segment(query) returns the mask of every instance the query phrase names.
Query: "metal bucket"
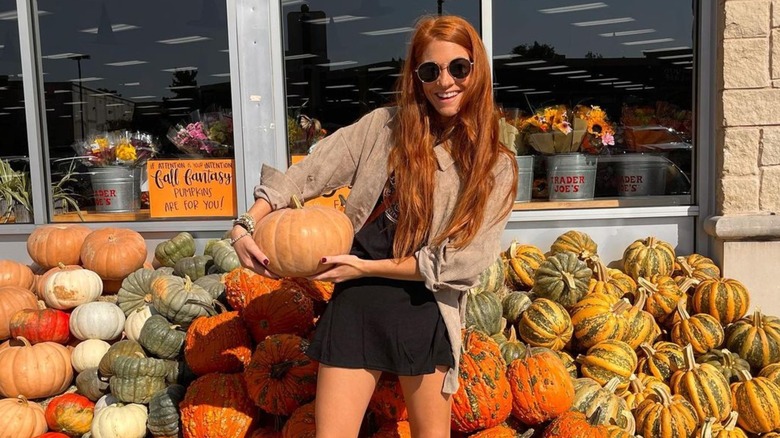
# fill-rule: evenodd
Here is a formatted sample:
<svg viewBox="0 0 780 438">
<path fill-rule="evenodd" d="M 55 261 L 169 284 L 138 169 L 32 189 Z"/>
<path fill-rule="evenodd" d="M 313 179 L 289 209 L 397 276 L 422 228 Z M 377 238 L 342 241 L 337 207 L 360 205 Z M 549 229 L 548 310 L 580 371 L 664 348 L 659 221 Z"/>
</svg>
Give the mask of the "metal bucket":
<svg viewBox="0 0 780 438">
<path fill-rule="evenodd" d="M 592 199 L 594 195 L 598 157 L 594 155 L 576 153 L 568 154 L 547 155 L 547 176 L 549 195 L 549 200 L 556 200 L 571 201 Z"/>
<path fill-rule="evenodd" d="M 140 210 L 140 190 L 139 186 L 140 176 L 140 168 L 133 168 L 122 166 L 110 166 L 106 167 L 99 167 L 91 169 L 91 178 L 96 212 L 127 212 Z"/>
<path fill-rule="evenodd" d="M 669 164 L 668 160 L 662 156 L 638 153 L 616 156 L 615 176 L 617 179 L 617 186 L 618 196 L 643 196 L 664 195 L 666 186 L 666 177 Z"/>
<path fill-rule="evenodd" d="M 523 156 L 516 156 L 516 160 L 518 168 L 517 191 L 515 201 L 518 202 L 530 202 L 533 182 L 533 176 L 534 156 L 528 155 Z"/>
</svg>

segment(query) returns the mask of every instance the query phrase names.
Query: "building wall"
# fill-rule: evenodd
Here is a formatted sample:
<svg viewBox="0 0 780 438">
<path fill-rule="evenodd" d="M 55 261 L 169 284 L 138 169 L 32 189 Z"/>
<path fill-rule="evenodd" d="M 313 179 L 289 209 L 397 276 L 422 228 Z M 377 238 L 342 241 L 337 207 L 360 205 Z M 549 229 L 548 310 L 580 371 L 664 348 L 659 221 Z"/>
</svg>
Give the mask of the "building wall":
<svg viewBox="0 0 780 438">
<path fill-rule="evenodd" d="M 737 279 L 746 284 L 753 297 L 753 307 L 769 313 L 780 314 L 780 283 L 773 279 L 774 262 L 771 254 L 780 253 L 780 219 L 775 215 L 780 209 L 780 0 L 719 0 L 717 21 L 718 59 L 715 129 L 716 173 L 718 184 L 715 217 L 709 218 L 707 230 L 715 239 L 715 256 L 722 265 L 724 276 Z"/>
</svg>

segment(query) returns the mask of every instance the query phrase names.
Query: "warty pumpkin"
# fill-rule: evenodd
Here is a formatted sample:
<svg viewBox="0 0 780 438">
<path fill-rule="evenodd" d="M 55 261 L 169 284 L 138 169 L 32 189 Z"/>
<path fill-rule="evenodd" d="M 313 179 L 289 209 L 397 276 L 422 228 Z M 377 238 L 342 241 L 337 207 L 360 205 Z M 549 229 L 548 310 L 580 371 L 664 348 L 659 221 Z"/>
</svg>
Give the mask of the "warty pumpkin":
<svg viewBox="0 0 780 438">
<path fill-rule="evenodd" d="M 258 296 L 268 293 L 281 287 L 281 280 L 272 279 L 259 274 L 247 268 L 240 267 L 231 271 L 224 276 L 225 290 L 226 300 L 233 310 L 242 311 L 246 304 Z"/>
<path fill-rule="evenodd" d="M 719 423 L 714 417 L 709 417 L 705 420 L 698 433 L 696 438 L 747 438 L 746 433 L 741 428 L 737 427 L 738 414 L 736 411 L 732 411 L 726 421 L 726 425 Z"/>
<path fill-rule="evenodd" d="M 462 332 L 463 350 L 459 366 L 459 388 L 452 398 L 451 425 L 452 429 L 461 432 L 471 432 L 495 426 L 506 420 L 512 411 L 512 394 L 510 388 L 510 382 L 507 376 L 506 366 L 497 343 L 481 330 L 467 329 Z"/>
<path fill-rule="evenodd" d="M 316 402 L 312 401 L 296 409 L 285 423 L 282 432 L 282 438 L 316 438 L 315 403 Z"/>
<path fill-rule="evenodd" d="M 11 319 L 15 313 L 21 310 L 29 309 L 38 310 L 38 305 L 37 300 L 34 294 L 28 290 L 17 286 L 0 286 L 0 340 L 4 340 L 9 338 L 11 334 Z"/>
<path fill-rule="evenodd" d="M 730 385 L 730 392 L 735 410 L 739 413 L 738 423 L 745 431 L 753 433 L 766 433 L 780 429 L 780 386 L 765 377 L 753 377 L 746 371 L 742 370 L 738 372 L 740 380 Z"/>
<path fill-rule="evenodd" d="M 129 404 L 115 403 L 100 409 L 96 409 L 90 431 L 92 438 L 144 438 L 146 435 L 146 425 L 148 414 L 147 408 L 145 405 L 133 403 Z"/>
<path fill-rule="evenodd" d="M 70 351 L 64 346 L 51 342 L 44 342 L 32 345 L 25 338 L 18 338 L 11 341 L 8 347 L 0 351 L 0 395 L 8 397 L 15 397 L 22 395 L 29 399 L 35 399 L 48 397 L 59 394 L 65 391 L 71 383 L 73 378 L 73 370 L 70 359 Z"/>
<path fill-rule="evenodd" d="M 537 350 L 527 349 L 525 357 L 513 361 L 508 367 L 507 374 L 512 394 L 512 415 L 527 425 L 534 426 L 559 416 L 570 409 L 574 400 L 574 385 L 561 359 L 551 350 Z"/>
<path fill-rule="evenodd" d="M 183 400 L 179 405 L 182 425 L 182 434 L 184 438 L 208 438 L 241 437 L 246 436 L 252 428 L 253 419 L 256 414 L 256 408 L 247 393 L 247 388 L 242 374 L 238 373 L 227 374 L 223 373 L 211 373 L 198 378 L 189 385 Z"/>
<path fill-rule="evenodd" d="M 729 326 L 726 338 L 726 347 L 750 363 L 753 368 L 760 369 L 770 364 L 780 362 L 780 318 L 764 315 L 757 309 L 750 317 L 743 318 Z"/>
<path fill-rule="evenodd" d="M 15 398 L 7 398 L 0 400 L 0 423 L 7 432 L 13 431 L 13 434 L 4 435 L 10 438 L 29 438 L 38 437 L 47 431 L 47 425 L 44 410 L 40 405 L 32 401 L 21 395 Z"/>
<path fill-rule="evenodd" d="M 732 409 L 732 400 L 730 396 L 728 380 L 714 366 L 707 364 L 697 364 L 694 357 L 694 351 L 691 345 L 687 345 L 684 349 L 685 366 L 673 374 L 670 380 L 670 386 L 673 392 L 682 396 L 689 401 L 696 411 L 699 419 L 704 419 L 708 417 L 714 417 L 719 421 L 725 421 Z"/>
<path fill-rule="evenodd" d="M 668 276 L 672 275 L 674 267 L 675 257 L 674 249 L 670 244 L 655 237 L 651 236 L 644 239 L 639 239 L 630 244 L 623 253 L 623 270 L 635 280 L 637 280 L 641 277 L 650 278 L 654 275 L 663 275 Z"/>
<path fill-rule="evenodd" d="M 51 430 L 65 433 L 71 436 L 81 436 L 89 431 L 93 419 L 94 409 L 94 402 L 82 395 L 71 393 L 67 393 L 55 397 L 49 401 L 45 410 L 45 416 L 48 426 Z"/>
<path fill-rule="evenodd" d="M 737 280 L 724 278 L 713 278 L 704 280 L 696 286 L 692 301 L 693 308 L 698 313 L 704 313 L 712 315 L 724 326 L 737 321 L 747 313 L 750 303 L 750 298 L 747 289 L 742 283 Z"/>
<path fill-rule="evenodd" d="M 283 281 L 288 282 L 293 282 L 310 298 L 316 302 L 329 302 L 334 291 L 335 284 L 331 282 L 312 280 L 301 277 L 296 277 L 294 278 L 288 278 Z"/>
<path fill-rule="evenodd" d="M 107 227 L 95 230 L 86 237 L 81 248 L 80 258 L 84 267 L 97 273 L 101 278 L 109 280 L 121 280 L 136 270 L 142 267 L 147 258 L 147 249 L 145 240 L 139 233 L 131 229 Z"/>
<path fill-rule="evenodd" d="M 11 337 L 24 337 L 33 344 L 49 341 L 63 344 L 67 343 L 70 336 L 69 325 L 69 314 L 65 312 L 55 309 L 23 309 L 16 312 L 11 318 L 9 324 L 10 333 Z"/>
<path fill-rule="evenodd" d="M 0 259 L 0 287 L 9 286 L 16 286 L 28 290 L 32 289 L 34 281 L 34 274 L 30 267 L 14 260 Z"/>
<path fill-rule="evenodd" d="M 284 334 L 270 335 L 258 344 L 250 362 L 245 368 L 243 374 L 246 381 L 248 393 L 251 400 L 266 412 L 277 415 L 289 415 L 296 409 L 314 398 L 316 389 L 316 377 L 319 364 L 304 354 L 309 344 L 307 340 L 294 335 Z"/>
<path fill-rule="evenodd" d="M 533 435 L 534 431 L 533 429 L 522 434 L 517 430 L 507 425 L 500 424 L 491 428 L 479 431 L 469 436 L 471 438 L 529 438 Z"/>
<path fill-rule="evenodd" d="M 509 248 L 502 255 L 502 261 L 505 266 L 505 281 L 512 288 L 520 290 L 528 290 L 534 286 L 534 273 L 545 259 L 543 252 L 538 247 L 528 244 L 520 244 L 514 240 L 510 244 Z"/>
<path fill-rule="evenodd" d="M 553 255 L 547 258 L 535 272 L 535 283 L 532 290 L 537 297 L 550 299 L 560 304 L 568 310 L 587 293 L 589 282 L 592 276 L 592 270 L 573 253 L 565 251 Z"/>
<path fill-rule="evenodd" d="M 682 348 L 676 343 L 664 341 L 659 341 L 652 345 L 645 343 L 641 344 L 640 348 L 645 355 L 639 360 L 638 367 L 639 372 L 649 374 L 662 380 L 667 381 L 675 371 L 685 366 L 684 354 Z"/>
<path fill-rule="evenodd" d="M 712 316 L 708 314 L 700 313 L 690 316 L 686 309 L 685 300 L 681 300 L 678 304 L 677 312 L 681 319 L 674 324 L 670 333 L 672 341 L 682 346 L 690 344 L 696 354 L 702 354 L 712 349 L 718 348 L 723 342 L 725 337 L 723 328 L 717 320 Z"/>
<path fill-rule="evenodd" d="M 650 395 L 635 409 L 634 414 L 637 425 L 637 433 L 646 437 L 681 438 L 688 438 L 692 437 L 699 421 L 696 411 L 692 405 L 680 395 L 671 395 L 666 389 L 659 387 L 652 389 L 654 393 Z"/>
<path fill-rule="evenodd" d="M 269 259 L 268 269 L 281 277 L 308 277 L 323 271 L 331 266 L 320 264 L 322 257 L 349 253 L 354 235 L 352 223 L 345 214 L 334 208 L 313 205 L 305 207 L 295 195 L 290 203 L 290 207 L 276 210 L 267 215 L 256 224 L 256 230 L 253 236 L 259 248 Z"/>
<path fill-rule="evenodd" d="M 607 438 L 607 427 L 599 423 L 598 415 L 594 415 L 589 418 L 580 412 L 572 411 L 564 413 L 556 418 L 546 427 L 542 436 L 544 438 Z"/>
<path fill-rule="evenodd" d="M 408 421 L 399 421 L 397 422 L 388 422 L 381 425 L 380 428 L 369 438 L 412 438 L 412 434 L 410 424 Z"/>
<path fill-rule="evenodd" d="M 80 251 L 86 237 L 93 231 L 84 225 L 74 224 L 51 224 L 36 227 L 27 239 L 26 246 L 27 251 L 33 261 L 45 269 L 55 268 L 58 264 L 75 265 L 80 264 Z"/>
<path fill-rule="evenodd" d="M 195 374 L 202 375 L 213 372 L 241 372 L 252 356 L 252 340 L 247 329 L 237 311 L 227 311 L 220 303 L 221 313 L 214 312 L 208 316 L 196 318 L 187 330 L 184 345 L 184 356 L 187 363 Z"/>
<path fill-rule="evenodd" d="M 570 340 L 573 334 L 573 328 L 570 316 L 564 307 L 556 302 L 545 298 L 537 298 L 523 314 L 517 324 L 517 330 L 523 340 L 528 344 L 533 346 L 550 348 L 554 350 L 561 350 Z"/>
<path fill-rule="evenodd" d="M 255 342 L 260 342 L 270 335 L 286 333 L 304 337 L 313 329 L 315 317 L 312 300 L 295 283 L 283 281 L 279 289 L 256 297 L 241 310 L 240 315 Z"/>
<path fill-rule="evenodd" d="M 618 377 L 620 381 L 617 387 L 618 390 L 623 390 L 628 386 L 630 377 L 636 369 L 638 360 L 636 354 L 631 346 L 624 342 L 619 340 L 606 340 L 596 344 L 588 349 L 586 353 L 577 356 L 576 360 L 580 365 L 580 369 L 583 376 L 591 378 L 603 386 L 614 377 Z"/>
<path fill-rule="evenodd" d="M 172 267 L 181 259 L 187 257 L 195 256 L 195 241 L 193 236 L 189 232 L 181 232 L 169 239 L 161 242 L 154 248 L 155 259 L 163 266 Z"/>
<path fill-rule="evenodd" d="M 154 437 L 179 437 L 181 429 L 179 409 L 179 404 L 184 398 L 186 389 L 183 385 L 173 384 L 155 393 L 151 398 L 149 402 L 149 414 L 147 420 L 147 427 Z"/>
<path fill-rule="evenodd" d="M 389 373 L 382 373 L 369 402 L 368 409 L 376 416 L 383 421 L 397 422 L 407 420 L 408 414 L 401 386 L 397 376 Z"/>
</svg>

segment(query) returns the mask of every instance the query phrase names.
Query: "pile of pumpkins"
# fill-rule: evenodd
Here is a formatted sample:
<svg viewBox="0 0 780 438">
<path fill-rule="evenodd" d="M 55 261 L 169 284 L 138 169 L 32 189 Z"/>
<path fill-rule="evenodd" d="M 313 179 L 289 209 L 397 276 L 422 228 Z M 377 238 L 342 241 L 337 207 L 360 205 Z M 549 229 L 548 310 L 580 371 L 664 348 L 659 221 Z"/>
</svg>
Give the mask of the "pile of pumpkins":
<svg viewBox="0 0 780 438">
<path fill-rule="evenodd" d="M 185 232 L 157 245 L 152 258 L 142 237 L 134 230 L 115 228 L 90 229 L 80 225 L 48 225 L 37 228 L 27 239 L 31 265 L 0 259 L 0 341 L 0 403 L 0 422 L 13 438 L 89 436 L 93 438 L 193 437 L 314 438 L 314 407 L 318 364 L 302 354 L 333 290 L 332 284 L 297 278 L 269 279 L 241 267 L 227 239 L 210 241 L 199 255 L 193 237 Z M 570 230 L 557 238 L 546 253 L 534 246 L 514 242 L 480 277 L 479 285 L 468 292 L 459 388 L 452 405 L 452 430 L 455 437 L 704 437 L 780 437 L 780 319 L 749 310 L 749 293 L 738 280 L 721 278 L 718 266 L 702 255 L 677 256 L 670 245 L 651 236 L 629 245 L 618 267 L 607 267 L 598 257 L 597 244 L 585 233 Z M 360 435 L 373 438 L 410 437 L 408 416 L 397 378 L 383 374 L 369 405 Z"/>
</svg>

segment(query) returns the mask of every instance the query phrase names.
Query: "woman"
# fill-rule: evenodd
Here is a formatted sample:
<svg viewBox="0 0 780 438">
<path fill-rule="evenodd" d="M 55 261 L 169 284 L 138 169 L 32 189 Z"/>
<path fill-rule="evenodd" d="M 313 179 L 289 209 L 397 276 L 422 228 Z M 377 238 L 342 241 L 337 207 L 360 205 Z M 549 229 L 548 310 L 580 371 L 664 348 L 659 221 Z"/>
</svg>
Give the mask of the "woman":
<svg viewBox="0 0 780 438">
<path fill-rule="evenodd" d="M 397 107 L 378 109 L 320 141 L 312 154 L 283 173 L 265 165 L 254 194 L 257 201 L 230 232 L 242 264 L 264 275 L 274 276 L 264 268 L 269 261 L 250 238 L 243 239 L 251 225 L 276 208 L 286 208 L 293 193 L 308 199 L 346 185 L 352 186 L 345 210 L 357 231 L 351 254 L 323 258 L 322 263 L 332 268 L 312 278 L 337 283 L 333 297 L 320 320 L 307 355 L 320 362 L 317 387 L 316 424 L 318 438 L 357 436 L 362 418 L 382 371 L 397 374 L 403 390 L 413 437 L 449 437 L 451 396 L 458 388 L 457 374 L 461 344 L 461 319 L 467 290 L 476 284 L 478 275 L 499 255 L 501 234 L 508 219 L 516 189 L 516 164 L 511 153 L 498 143 L 498 118 L 492 97 L 491 73 L 486 52 L 475 29 L 461 17 L 424 17 L 417 25 L 398 85 Z"/>
</svg>

